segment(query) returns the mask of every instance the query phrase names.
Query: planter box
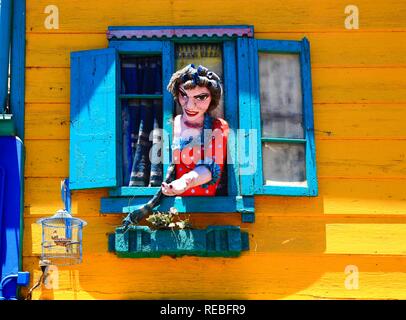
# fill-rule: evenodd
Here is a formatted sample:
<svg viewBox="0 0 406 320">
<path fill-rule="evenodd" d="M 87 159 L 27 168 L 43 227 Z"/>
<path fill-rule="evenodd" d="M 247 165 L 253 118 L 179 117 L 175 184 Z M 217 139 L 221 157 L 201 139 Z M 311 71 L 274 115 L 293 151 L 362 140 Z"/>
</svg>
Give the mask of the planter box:
<svg viewBox="0 0 406 320">
<path fill-rule="evenodd" d="M 120 257 L 136 258 L 153 257 L 159 257 L 163 255 L 180 256 L 189 255 L 211 257 L 235 257 L 240 255 L 242 250 L 249 250 L 248 233 L 242 232 L 238 226 L 210 226 L 205 229 L 165 230 L 152 230 L 146 226 L 131 226 L 124 234 L 122 228 L 117 228 L 115 234 L 109 235 L 109 251 L 114 252 Z"/>
</svg>

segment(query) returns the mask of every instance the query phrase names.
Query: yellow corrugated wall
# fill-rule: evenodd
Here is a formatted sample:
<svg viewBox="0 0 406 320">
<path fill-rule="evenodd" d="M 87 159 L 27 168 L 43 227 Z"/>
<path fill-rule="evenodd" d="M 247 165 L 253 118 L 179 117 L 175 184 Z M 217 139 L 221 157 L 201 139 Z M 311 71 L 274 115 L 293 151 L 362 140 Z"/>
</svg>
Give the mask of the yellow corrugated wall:
<svg viewBox="0 0 406 320">
<path fill-rule="evenodd" d="M 60 181 L 68 176 L 69 152 L 69 51 L 107 47 L 105 32 L 110 25 L 206 25 L 247 24 L 255 26 L 256 38 L 287 39 L 300 40 L 304 35 L 310 40 L 311 48 L 317 164 L 319 187 L 319 197 L 256 197 L 256 220 L 254 224 L 242 224 L 250 233 L 250 251 L 237 258 L 199 258 L 195 257 L 147 259 L 120 259 L 107 251 L 107 236 L 121 220 L 121 215 L 103 215 L 99 214 L 100 198 L 107 195 L 107 190 L 73 192 L 73 214 L 88 221 L 88 226 L 84 230 L 84 262 L 80 265 L 59 268 L 58 289 L 38 289 L 34 291 L 33 299 L 150 299 L 161 298 L 210 299 L 322 299 L 369 298 L 387 299 L 406 298 L 406 66 L 406 3 L 401 0 L 372 1 L 262 0 L 225 0 L 185 1 L 175 0 L 129 1 L 120 0 L 52 1 L 59 9 L 59 30 L 47 30 L 44 25 L 47 15 L 44 10 L 51 2 L 43 0 L 27 0 L 26 93 L 25 120 L 26 144 L 23 269 L 32 272 L 32 282 L 39 279 L 40 229 L 35 223 L 37 218 L 52 214 L 62 206 L 60 198 Z M 210 224 L 241 224 L 240 216 L 236 214 L 196 215 L 191 216 L 196 227 Z M 358 5 L 359 13 L 359 30 L 347 30 L 344 25 L 346 5 Z M 356 266 L 359 272 L 358 289 L 349 290 L 345 285 L 347 266 Z"/>
</svg>

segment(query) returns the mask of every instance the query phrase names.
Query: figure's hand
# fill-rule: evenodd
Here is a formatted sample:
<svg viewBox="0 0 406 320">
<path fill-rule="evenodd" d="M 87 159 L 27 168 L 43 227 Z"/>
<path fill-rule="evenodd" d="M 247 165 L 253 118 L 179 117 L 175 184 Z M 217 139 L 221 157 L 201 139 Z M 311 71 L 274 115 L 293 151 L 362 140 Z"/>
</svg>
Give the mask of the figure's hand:
<svg viewBox="0 0 406 320">
<path fill-rule="evenodd" d="M 162 193 L 165 195 L 169 196 L 173 196 L 181 194 L 185 191 L 187 190 L 187 183 L 185 179 L 180 178 L 180 179 L 175 180 L 172 182 L 168 184 L 164 182 L 162 184 Z"/>
</svg>

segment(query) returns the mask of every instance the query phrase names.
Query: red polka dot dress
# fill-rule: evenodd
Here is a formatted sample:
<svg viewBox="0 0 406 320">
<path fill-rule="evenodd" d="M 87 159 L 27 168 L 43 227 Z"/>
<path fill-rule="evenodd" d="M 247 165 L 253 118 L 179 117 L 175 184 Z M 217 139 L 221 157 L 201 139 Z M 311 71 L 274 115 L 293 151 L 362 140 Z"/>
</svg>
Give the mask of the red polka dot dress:
<svg viewBox="0 0 406 320">
<path fill-rule="evenodd" d="M 214 119 L 206 114 L 200 141 L 193 140 L 193 138 L 187 139 L 175 139 L 173 145 L 173 159 L 175 163 L 176 179 L 193 170 L 198 166 L 204 166 L 208 168 L 212 175 L 212 180 L 202 185 L 193 187 L 180 194 L 180 196 L 216 196 L 216 191 L 218 186 L 223 172 L 226 167 L 227 143 L 229 128 L 227 122 L 220 118 Z"/>
</svg>

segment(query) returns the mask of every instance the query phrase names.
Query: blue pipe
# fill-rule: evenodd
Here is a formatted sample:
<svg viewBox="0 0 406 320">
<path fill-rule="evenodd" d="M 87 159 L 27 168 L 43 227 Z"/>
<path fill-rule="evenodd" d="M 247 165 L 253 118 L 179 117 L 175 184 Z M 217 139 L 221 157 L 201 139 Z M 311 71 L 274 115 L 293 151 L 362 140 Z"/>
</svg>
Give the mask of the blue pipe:
<svg viewBox="0 0 406 320">
<path fill-rule="evenodd" d="M 4 168 L 0 166 L 0 233 L 2 232 L 3 228 L 2 229 L 3 215 L 3 209 L 5 184 L 5 172 Z M 0 253 L 1 251 L 1 240 L 2 240 L 0 235 Z M 0 264 L 0 275 L 2 266 Z"/>
<path fill-rule="evenodd" d="M 0 300 L 6 300 L 6 299 L 2 294 L 3 288 L 6 282 L 10 280 L 19 277 L 15 274 L 11 274 L 13 275 L 9 275 L 2 279 L 1 283 L 0 284 Z M 18 300 L 14 297 L 11 297 L 7 300 Z"/>
<path fill-rule="evenodd" d="M 8 81 L 9 59 L 11 43 L 11 34 L 12 14 L 13 0 L 0 0 L 0 61 L 0 113 L 4 112 L 6 106 L 8 93 Z"/>
<path fill-rule="evenodd" d="M 15 297 L 11 297 L 6 299 L 3 295 L 3 289 L 6 283 L 7 282 L 13 279 L 15 279 L 17 283 L 17 285 L 23 286 L 27 286 L 29 283 L 30 276 L 29 272 L 19 272 L 16 274 L 11 274 L 3 278 L 0 283 L 0 300 L 17 300 L 17 298 Z"/>
<path fill-rule="evenodd" d="M 21 233 L 23 216 L 22 195 L 23 168 L 24 154 L 23 145 L 21 141 L 18 137 L 4 136 L 0 138 L 0 214 L 1 218 L 0 229 L 0 295 L 6 299 L 16 296 L 17 286 L 23 284 L 29 284 L 29 273 L 17 271 L 22 269 L 21 263 L 22 237 Z M 3 279 L 3 278 L 12 279 L 9 275 L 17 274 L 17 282 Z"/>
</svg>

